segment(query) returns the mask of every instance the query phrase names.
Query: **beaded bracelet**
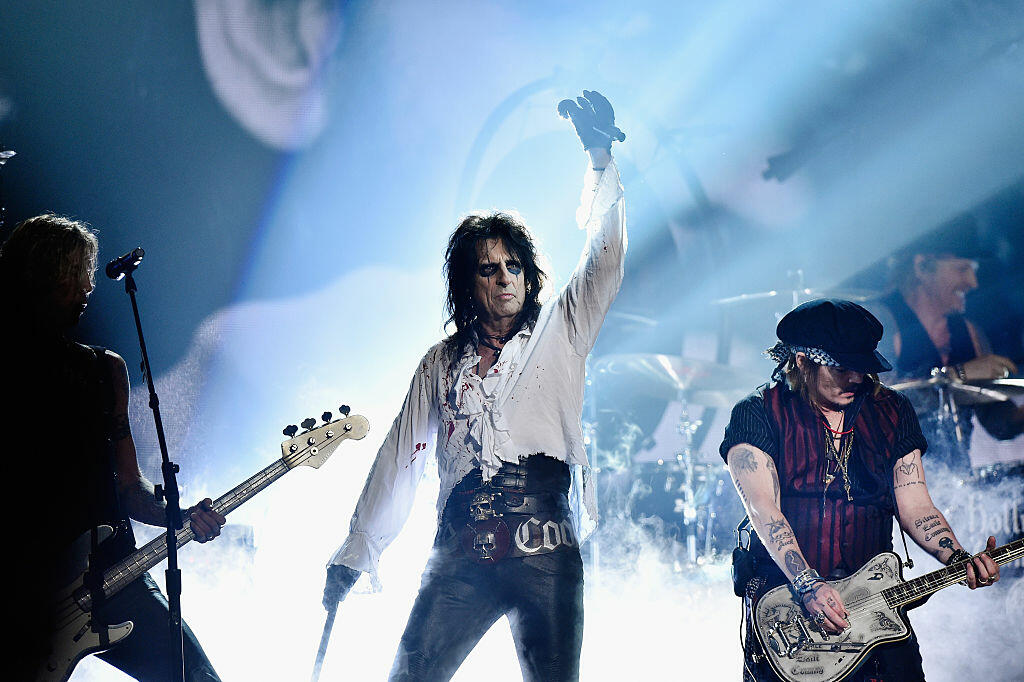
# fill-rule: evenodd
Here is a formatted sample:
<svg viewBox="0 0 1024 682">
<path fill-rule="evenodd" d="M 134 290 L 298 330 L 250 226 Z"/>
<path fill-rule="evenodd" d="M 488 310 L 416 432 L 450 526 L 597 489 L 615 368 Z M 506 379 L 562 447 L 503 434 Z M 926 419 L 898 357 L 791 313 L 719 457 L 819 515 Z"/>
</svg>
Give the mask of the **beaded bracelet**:
<svg viewBox="0 0 1024 682">
<path fill-rule="evenodd" d="M 972 556 L 968 552 L 961 548 L 954 551 L 946 562 L 947 566 L 960 562 L 972 559 Z"/>
</svg>

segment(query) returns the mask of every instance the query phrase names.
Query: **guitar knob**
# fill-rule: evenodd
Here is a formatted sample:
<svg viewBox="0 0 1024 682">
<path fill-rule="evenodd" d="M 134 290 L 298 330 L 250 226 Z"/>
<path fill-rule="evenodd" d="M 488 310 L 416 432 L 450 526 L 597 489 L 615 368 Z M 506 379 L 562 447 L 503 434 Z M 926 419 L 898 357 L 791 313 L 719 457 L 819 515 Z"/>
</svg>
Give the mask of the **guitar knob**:
<svg viewBox="0 0 1024 682">
<path fill-rule="evenodd" d="M 325 411 L 322 415 L 322 419 L 324 423 L 329 423 L 332 417 L 332 413 L 328 411 Z"/>
<path fill-rule="evenodd" d="M 283 434 L 290 438 L 294 437 L 298 430 L 298 427 L 295 425 L 289 425 L 283 430 Z"/>
<path fill-rule="evenodd" d="M 309 430 L 313 428 L 316 424 L 316 420 L 311 417 L 301 421 L 301 425 L 304 429 Z"/>
<path fill-rule="evenodd" d="M 339 411 L 344 417 L 348 417 L 351 409 L 348 405 L 342 405 L 339 407 Z"/>
</svg>

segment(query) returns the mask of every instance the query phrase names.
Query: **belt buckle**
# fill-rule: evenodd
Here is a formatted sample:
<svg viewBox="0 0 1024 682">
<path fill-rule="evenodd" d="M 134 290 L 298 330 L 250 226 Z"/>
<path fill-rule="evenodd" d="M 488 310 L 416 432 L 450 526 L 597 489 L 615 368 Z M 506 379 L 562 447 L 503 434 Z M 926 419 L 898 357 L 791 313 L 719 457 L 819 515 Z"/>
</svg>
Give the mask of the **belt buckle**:
<svg viewBox="0 0 1024 682">
<path fill-rule="evenodd" d="M 467 524 L 460 536 L 463 549 L 467 555 L 479 564 L 491 565 L 496 563 L 508 554 L 511 544 L 511 535 L 508 527 L 504 520 L 499 518 L 492 518 Z"/>
</svg>

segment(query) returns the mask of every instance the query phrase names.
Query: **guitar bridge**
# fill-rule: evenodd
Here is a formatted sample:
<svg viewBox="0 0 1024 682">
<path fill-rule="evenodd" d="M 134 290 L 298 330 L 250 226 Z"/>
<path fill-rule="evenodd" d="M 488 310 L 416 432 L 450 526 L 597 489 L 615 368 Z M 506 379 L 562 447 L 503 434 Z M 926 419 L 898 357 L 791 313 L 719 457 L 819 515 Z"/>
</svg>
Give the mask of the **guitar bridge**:
<svg viewBox="0 0 1024 682">
<path fill-rule="evenodd" d="M 769 630 L 766 638 L 769 646 L 775 654 L 781 657 L 792 658 L 803 649 L 810 639 L 810 634 L 806 629 L 801 619 L 797 617 L 786 621 L 777 621 Z"/>
</svg>

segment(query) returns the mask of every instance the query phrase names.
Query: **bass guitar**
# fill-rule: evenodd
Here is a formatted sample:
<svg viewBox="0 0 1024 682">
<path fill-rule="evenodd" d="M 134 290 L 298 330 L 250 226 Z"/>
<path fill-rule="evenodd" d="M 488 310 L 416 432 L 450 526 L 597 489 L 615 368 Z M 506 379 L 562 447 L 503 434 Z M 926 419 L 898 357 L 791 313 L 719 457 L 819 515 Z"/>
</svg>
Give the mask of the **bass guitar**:
<svg viewBox="0 0 1024 682">
<path fill-rule="evenodd" d="M 37 682 L 66 682 L 77 663 L 87 655 L 105 650 L 118 643 L 131 633 L 133 625 L 130 621 L 110 626 L 102 626 L 92 621 L 93 593 L 84 584 L 86 566 L 82 562 L 71 575 L 81 574 L 55 594 L 53 608 L 56 616 L 51 638 L 50 654 L 36 675 Z M 319 468 L 343 441 L 363 439 L 370 427 L 364 416 L 352 415 L 327 423 L 314 429 L 312 419 L 302 423 L 308 430 L 296 436 L 297 427 L 291 427 L 285 433 L 292 436 L 281 444 L 282 457 L 213 502 L 213 509 L 225 516 L 297 466 Z M 104 598 L 110 598 L 167 556 L 167 535 L 162 534 L 103 572 L 100 588 Z M 176 544 L 179 548 L 195 538 L 188 523 L 176 533 Z M 74 544 L 81 549 L 77 556 L 86 556 L 89 547 L 91 531 L 87 532 Z M 100 538 L 109 537 L 112 530 L 107 526 L 100 528 Z"/>
<path fill-rule="evenodd" d="M 901 559 L 893 552 L 882 552 L 849 577 L 829 584 L 838 591 L 848 612 L 849 628 L 840 634 L 831 634 L 821 629 L 794 598 L 787 584 L 776 587 L 761 597 L 754 609 L 754 628 L 759 642 L 776 674 L 788 682 L 838 682 L 852 673 L 876 646 L 909 638 L 911 632 L 905 613 L 935 592 L 966 580 L 967 559 L 908 581 L 903 580 Z M 986 552 L 998 566 L 1024 557 L 1024 538 Z"/>
</svg>

